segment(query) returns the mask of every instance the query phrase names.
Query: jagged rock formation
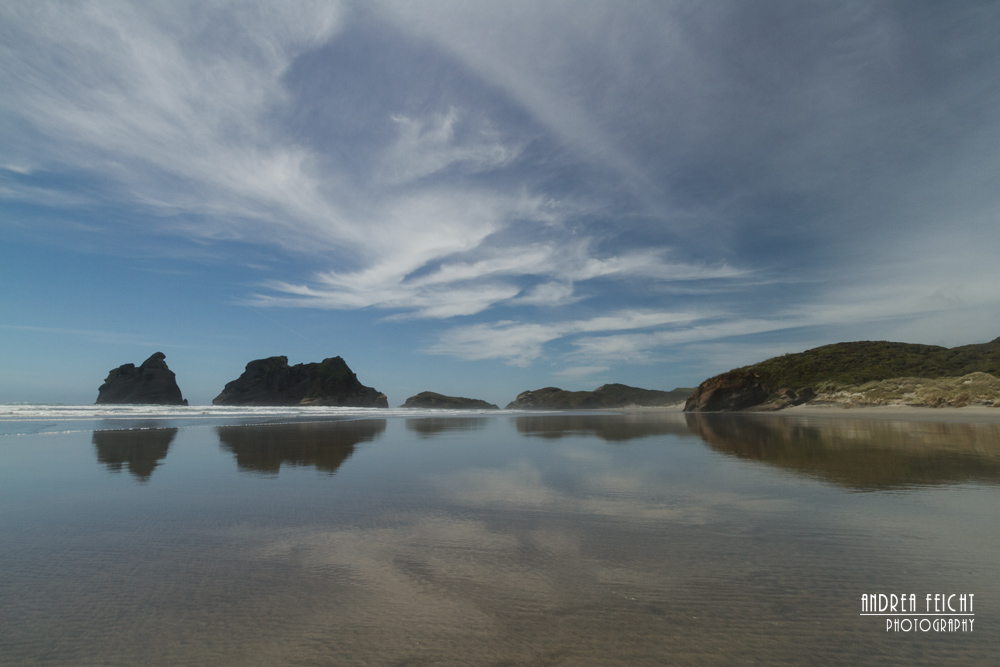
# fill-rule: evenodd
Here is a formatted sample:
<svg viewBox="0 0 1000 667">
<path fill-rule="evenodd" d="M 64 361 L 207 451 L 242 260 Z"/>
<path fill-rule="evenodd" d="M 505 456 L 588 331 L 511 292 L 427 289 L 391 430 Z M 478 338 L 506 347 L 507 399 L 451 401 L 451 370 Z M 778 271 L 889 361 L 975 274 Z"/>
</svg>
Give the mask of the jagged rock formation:
<svg viewBox="0 0 1000 667">
<path fill-rule="evenodd" d="M 453 409 L 499 409 L 498 406 L 482 400 L 459 397 L 446 396 L 434 392 L 424 391 L 410 397 L 399 407 L 406 408 L 430 408 Z"/>
<path fill-rule="evenodd" d="M 977 372 L 1000 377 L 1000 337 L 988 343 L 948 348 L 935 346 L 878 341 L 864 341 L 832 344 L 794 354 L 783 355 L 749 366 L 732 370 L 709 379 L 701 384 L 685 405 L 685 411 L 694 412 L 752 410 L 775 410 L 831 395 L 850 395 L 874 382 L 910 378 L 921 378 L 927 381 L 942 378 L 961 378 Z"/>
<path fill-rule="evenodd" d="M 96 404 L 147 404 L 170 405 L 187 405 L 176 382 L 175 375 L 165 364 L 165 355 L 157 351 L 137 368 L 130 362 L 110 371 L 108 376 L 100 388 Z"/>
<path fill-rule="evenodd" d="M 294 406 L 303 405 L 388 408 L 387 397 L 373 388 L 362 385 L 341 357 L 328 358 L 319 363 L 297 364 L 289 367 L 286 355 L 250 361 L 239 378 L 227 384 L 223 390 L 213 401 L 214 405 Z"/>
<path fill-rule="evenodd" d="M 550 387 L 522 392 L 516 399 L 507 405 L 505 409 L 528 410 L 557 410 L 621 408 L 630 406 L 657 407 L 675 404 L 685 400 L 693 390 L 686 388 L 678 388 L 671 391 L 650 390 L 619 384 L 606 384 L 592 391 L 567 391 L 554 387 Z"/>
</svg>

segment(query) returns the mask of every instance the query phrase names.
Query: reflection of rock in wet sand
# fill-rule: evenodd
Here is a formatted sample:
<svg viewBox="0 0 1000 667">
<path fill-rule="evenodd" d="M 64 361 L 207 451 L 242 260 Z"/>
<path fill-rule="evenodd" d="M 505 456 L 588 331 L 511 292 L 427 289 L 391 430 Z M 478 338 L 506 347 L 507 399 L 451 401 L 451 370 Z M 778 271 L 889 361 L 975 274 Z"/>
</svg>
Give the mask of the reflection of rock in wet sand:
<svg viewBox="0 0 1000 667">
<path fill-rule="evenodd" d="M 490 418 L 486 417 L 433 417 L 425 418 L 406 419 L 406 429 L 415 432 L 421 437 L 428 437 L 445 431 L 471 431 L 484 429 Z"/>
<path fill-rule="evenodd" d="M 239 470 L 277 474 L 282 464 L 301 466 L 312 466 L 332 474 L 353 454 L 355 444 L 374 440 L 385 431 L 386 423 L 385 419 L 245 426 L 226 426 L 216 427 L 221 446 L 235 455 Z"/>
<path fill-rule="evenodd" d="M 618 442 L 651 436 L 664 435 L 691 436 L 683 414 L 676 413 L 640 412 L 638 413 L 605 415 L 593 414 L 528 416 L 516 418 L 516 427 L 518 432 L 524 435 L 555 439 L 571 436 L 593 435 L 607 441 Z"/>
<path fill-rule="evenodd" d="M 99 430 L 93 432 L 92 441 L 96 448 L 98 461 L 104 464 L 109 471 L 121 472 L 123 465 L 127 465 L 129 472 L 143 482 L 148 481 L 153 471 L 166 456 L 171 443 L 178 432 L 177 428 L 126 430 Z"/>
<path fill-rule="evenodd" d="M 716 415 L 687 413 L 687 419 L 691 429 L 716 451 L 781 467 L 851 488 L 870 490 L 922 485 L 968 482 L 1000 483 L 1000 424 L 974 424 L 856 420 L 839 418 L 802 420 L 780 416 L 750 415 Z"/>
</svg>

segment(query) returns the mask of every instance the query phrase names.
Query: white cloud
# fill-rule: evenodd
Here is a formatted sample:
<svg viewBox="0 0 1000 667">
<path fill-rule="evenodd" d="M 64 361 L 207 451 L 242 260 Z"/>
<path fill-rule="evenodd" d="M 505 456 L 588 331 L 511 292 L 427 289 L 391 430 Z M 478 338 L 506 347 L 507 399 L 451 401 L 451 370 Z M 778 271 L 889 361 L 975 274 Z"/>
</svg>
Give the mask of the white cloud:
<svg viewBox="0 0 1000 667">
<path fill-rule="evenodd" d="M 427 350 L 428 353 L 455 356 L 465 360 L 502 359 L 513 366 L 528 366 L 542 354 L 544 345 L 551 341 L 586 332 L 615 331 L 646 328 L 696 320 L 700 316 L 689 313 L 632 310 L 589 319 L 540 324 L 503 321 L 492 324 L 480 324 L 453 328 L 443 333 L 438 343 Z"/>
<path fill-rule="evenodd" d="M 457 164 L 471 173 L 489 171 L 507 165 L 519 155 L 524 146 L 504 143 L 490 126 L 471 128 L 471 138 L 463 140 L 456 136 L 456 128 L 461 122 L 459 110 L 452 108 L 445 114 L 434 114 L 428 119 L 422 120 L 402 115 L 391 116 L 399 131 L 398 139 L 383 154 L 379 170 L 383 179 L 391 183 L 402 183 L 422 178 Z"/>
<path fill-rule="evenodd" d="M 19 134 L 16 122 L 3 133 L 11 163 L 30 155 L 37 171 L 78 170 L 116 183 L 116 198 L 169 212 L 206 213 L 205 221 L 185 231 L 202 236 L 245 236 L 255 227 L 241 228 L 238 220 L 264 222 L 270 230 L 294 226 L 299 235 L 278 237 L 279 242 L 296 245 L 347 232 L 340 215 L 323 197 L 311 172 L 309 151 L 276 140 L 267 129 L 266 115 L 285 100 L 280 78 L 296 55 L 333 35 L 340 22 L 339 4 L 304 0 L 272 6 L 249 3 L 171 3 L 168 8 L 147 3 L 109 2 L 7 4 L 0 14 L 9 27 L 0 75 L 5 102 L 0 102 L 5 116 L 29 125 L 34 132 Z"/>
<path fill-rule="evenodd" d="M 733 336 L 747 335 L 801 326 L 801 321 L 759 320 L 734 318 L 727 321 L 680 327 L 648 333 L 585 337 L 572 341 L 575 349 L 571 356 L 593 360 L 639 363 L 649 360 L 651 351 L 690 342 L 712 340 Z"/>
<path fill-rule="evenodd" d="M 576 240 L 566 243 L 542 242 L 489 248 L 484 242 L 487 236 L 511 218 L 549 220 L 558 216 L 540 200 L 520 199 L 514 211 L 506 208 L 511 202 L 481 193 L 454 210 L 421 211 L 421 207 L 409 202 L 399 207 L 400 224 L 392 226 L 398 252 L 388 252 L 384 246 L 379 261 L 355 273 L 327 272 L 315 275 L 311 284 L 271 283 L 267 286 L 278 294 L 259 294 L 252 303 L 259 305 L 286 305 L 338 309 L 372 307 L 406 310 L 418 317 L 446 317 L 477 313 L 502 302 L 522 306 L 562 306 L 581 300 L 575 293 L 575 283 L 602 278 L 625 280 L 639 278 L 666 281 L 693 281 L 736 278 L 745 273 L 724 265 L 716 267 L 669 262 L 662 251 L 629 252 L 606 258 L 594 258 L 589 240 Z M 544 281 L 525 288 L 518 287 L 518 281 L 526 278 Z M 478 227 L 474 224 L 476 208 L 480 210 Z M 462 201 L 461 197 L 453 196 L 448 202 Z M 424 232 L 425 227 L 435 230 L 434 235 Z M 464 253 L 475 259 L 458 259 Z"/>
<path fill-rule="evenodd" d="M 915 168 L 857 170 L 876 134 L 889 126 L 883 118 L 914 111 L 909 102 L 887 101 L 874 117 L 864 88 L 876 81 L 857 69 L 883 42 L 875 19 L 870 44 L 854 45 L 849 68 L 819 71 L 804 95 L 780 94 L 747 111 L 744 144 L 729 145 L 733 116 L 703 113 L 757 100 L 753 92 L 727 90 L 738 83 L 723 62 L 724 48 L 684 26 L 730 26 L 719 9 L 699 8 L 689 24 L 684 4 L 552 3 L 380 2 L 376 14 L 462 71 L 463 95 L 422 98 L 410 106 L 377 105 L 375 117 L 391 131 L 368 144 L 332 147 L 292 135 L 285 125 L 297 105 L 326 100 L 295 97 L 290 74 L 300 73 L 304 90 L 319 82 L 321 67 L 293 69 L 352 25 L 340 4 L 319 1 L 172 3 L 85 0 L 77 3 L 7 3 L 0 6 L 0 154 L 2 199 L 79 210 L 91 203 L 132 206 L 128 218 L 199 240 L 238 239 L 330 258 L 327 271 L 275 281 L 250 301 L 258 305 L 389 310 L 392 317 L 450 318 L 510 305 L 521 319 L 449 329 L 431 351 L 467 359 L 499 358 L 520 366 L 532 363 L 554 339 L 573 337 L 574 358 L 586 356 L 601 368 L 613 360 L 642 361 L 671 346 L 812 326 L 849 326 L 949 313 L 985 312 L 997 304 L 996 207 L 987 179 L 997 161 L 988 141 L 996 123 L 982 120 L 942 148 L 946 161 L 921 157 L 928 147 L 914 146 Z M 824 266 L 799 265 L 794 278 L 816 280 L 815 286 L 725 317 L 716 306 L 738 279 L 748 299 L 757 298 L 745 280 L 754 274 L 755 288 L 776 289 L 751 268 L 769 261 L 780 281 L 790 271 L 779 255 L 787 243 Z M 636 286 L 634 304 L 654 294 L 657 308 L 585 320 L 566 314 L 555 324 L 527 322 L 524 307 L 565 307 L 596 294 L 606 298 Z M 756 225 L 779 251 L 746 250 L 733 263 L 692 260 L 735 227 Z M 963 104 L 994 108 L 977 78 L 940 100 L 940 111 L 914 116 L 933 125 Z M 748 200 L 786 200 L 793 211 L 802 192 L 818 208 L 815 222 L 772 221 L 784 209 L 741 211 Z M 713 317 L 656 318 L 696 294 L 712 300 Z M 533 170 L 560 182 L 550 195 L 505 170 L 531 156 Z M 594 173 L 616 172 L 614 200 L 584 191 Z M 691 253 L 672 252 L 658 230 L 696 227 L 710 221 L 684 240 Z M 81 175 L 95 186 L 59 189 L 39 174 Z M 634 241 L 616 216 L 624 210 L 643 218 L 646 233 Z M 370 151 L 358 172 L 337 163 L 337 150 Z M 759 78 L 773 56 L 754 52 L 748 71 Z M 681 212 L 663 192 L 679 192 L 696 201 Z M 130 223 L 100 222 L 92 228 L 131 233 Z M 413 101 L 414 91 L 400 88 L 387 97 Z M 996 320 L 978 315 L 975 336 Z M 676 176 L 690 164 L 700 168 L 688 181 Z M 350 119 L 323 119 L 338 130 Z"/>
<path fill-rule="evenodd" d="M 634 181 L 642 181 L 646 177 L 608 135 L 580 93 L 588 87 L 574 76 L 595 74 L 581 67 L 580 56 L 597 52 L 607 58 L 593 58 L 591 62 L 607 65 L 623 54 L 616 50 L 623 36 L 610 33 L 614 28 L 641 28 L 643 24 L 633 24 L 634 12 L 623 12 L 620 3 L 608 2 L 589 3 L 584 9 L 577 3 L 467 3 L 448 0 L 420 3 L 385 0 L 377 3 L 384 16 L 405 32 L 433 41 L 493 85 L 506 91 L 550 131 L 585 158 L 613 166 Z"/>
<path fill-rule="evenodd" d="M 609 366 L 603 365 L 598 366 L 593 365 L 591 366 L 577 366 L 567 367 L 554 373 L 555 376 L 569 380 L 577 380 L 588 379 L 611 369 Z"/>
<path fill-rule="evenodd" d="M 752 343 L 739 339 L 753 335 L 819 328 L 843 327 L 859 332 L 855 339 L 869 337 L 925 342 L 950 346 L 990 340 L 996 336 L 995 306 L 1000 300 L 987 284 L 958 275 L 955 283 L 942 283 L 934 278 L 902 285 L 892 281 L 874 285 L 862 276 L 855 285 L 833 285 L 813 303 L 794 305 L 753 318 L 719 311 L 694 313 L 654 311 L 623 311 L 603 317 L 543 324 L 503 321 L 453 328 L 442 333 L 438 342 L 426 351 L 470 360 L 501 359 L 514 366 L 528 366 L 543 355 L 546 343 L 571 337 L 573 349 L 566 358 L 586 362 L 571 366 L 557 375 L 569 378 L 600 372 L 618 363 L 648 363 L 664 357 L 673 348 L 727 339 L 740 341 L 742 363 L 751 363 L 791 349 L 782 349 L 772 341 Z M 927 318 L 940 321 L 943 316 L 953 323 L 962 321 L 963 327 L 951 326 L 949 334 L 940 340 L 914 340 L 915 331 L 937 332 L 941 328 L 928 327 Z M 815 332 L 808 337 L 816 345 L 837 341 L 820 339 Z M 885 332 L 901 332 L 895 337 Z M 587 335 L 602 332 L 608 335 Z"/>
<path fill-rule="evenodd" d="M 574 349 L 570 357 L 605 363 L 621 362 L 638 363 L 648 361 L 657 350 L 663 351 L 675 346 L 813 327 L 850 329 L 858 333 L 853 339 L 870 337 L 938 344 L 952 346 L 986 341 L 996 337 L 999 321 L 995 314 L 1000 298 L 982 282 L 963 288 L 953 285 L 900 284 L 889 282 L 882 285 L 868 283 L 852 286 L 839 285 L 831 288 L 814 303 L 792 306 L 759 318 L 715 316 L 712 320 L 658 331 L 581 337 L 573 341 Z M 772 342 L 749 344 L 756 352 L 742 355 L 757 362 L 774 355 L 778 349 Z M 939 322 L 950 321 L 949 332 L 932 341 L 920 338 L 919 331 L 937 332 L 941 327 L 928 327 L 927 318 Z M 921 322 L 921 327 L 914 328 L 915 321 Z M 786 346 L 782 353 L 792 351 Z"/>
<path fill-rule="evenodd" d="M 0 48 L 6 67 L 0 71 L 0 87 L 9 92 L 0 102 L 4 117 L 17 120 L 0 129 L 0 162 L 13 174 L 72 173 L 96 179 L 100 187 L 78 192 L 53 191 L 41 181 L 3 184 L 0 197 L 75 208 L 112 201 L 141 207 L 147 231 L 165 231 L 196 239 L 280 244 L 297 252 L 332 253 L 331 268 L 307 282 L 276 281 L 250 302 L 259 305 L 352 309 L 372 307 L 399 311 L 396 317 L 444 318 L 474 314 L 501 303 L 522 306 L 564 306 L 580 300 L 576 284 L 601 278 L 682 281 L 740 277 L 744 272 L 727 266 L 674 261 L 663 248 L 598 252 L 596 239 L 568 228 L 574 217 L 592 213 L 592 205 L 540 196 L 524 185 L 464 184 L 458 178 L 428 186 L 428 177 L 453 168 L 464 174 L 481 174 L 509 166 L 524 151 L 525 138 L 504 136 L 489 119 L 489 108 L 450 107 L 421 114 L 384 109 L 397 134 L 386 146 L 374 146 L 374 173 L 348 173 L 320 147 L 292 141 L 274 121 L 294 102 L 283 78 L 301 55 L 335 38 L 346 22 L 340 5 L 306 0 L 275 5 L 236 2 L 151 4 L 113 0 L 56 7 L 42 4 L 0 8 L 11 36 Z M 546 117 L 580 118 L 573 136 L 587 136 L 585 118 L 561 101 Z M 515 241 L 494 240 L 515 223 L 527 228 Z M 438 29 L 450 25 L 446 15 L 435 15 Z M 18 122 L 34 130 L 19 133 Z M 134 231 L 111 224 L 111 231 Z M 545 99 L 560 100 L 554 90 Z"/>
<path fill-rule="evenodd" d="M 572 282 L 565 281 L 561 282 L 548 282 L 537 285 L 529 290 L 522 296 L 515 300 L 514 303 L 523 305 L 554 306 L 566 305 L 580 300 L 582 297 L 575 296 Z"/>
</svg>

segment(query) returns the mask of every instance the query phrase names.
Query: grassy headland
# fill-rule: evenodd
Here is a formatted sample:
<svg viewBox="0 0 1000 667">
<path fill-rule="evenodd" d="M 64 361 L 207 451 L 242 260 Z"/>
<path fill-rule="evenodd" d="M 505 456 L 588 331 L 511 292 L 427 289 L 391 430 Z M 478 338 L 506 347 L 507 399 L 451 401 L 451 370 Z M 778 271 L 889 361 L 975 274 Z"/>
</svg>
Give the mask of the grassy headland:
<svg viewBox="0 0 1000 667">
<path fill-rule="evenodd" d="M 879 341 L 866 341 L 831 344 L 798 353 L 785 355 L 733 370 L 706 380 L 690 399 L 685 409 L 695 411 L 754 409 L 776 409 L 805 402 L 825 402 L 849 405 L 916 405 L 931 406 L 996 405 L 1000 400 L 1000 337 L 990 342 L 950 348 L 936 346 Z"/>
</svg>

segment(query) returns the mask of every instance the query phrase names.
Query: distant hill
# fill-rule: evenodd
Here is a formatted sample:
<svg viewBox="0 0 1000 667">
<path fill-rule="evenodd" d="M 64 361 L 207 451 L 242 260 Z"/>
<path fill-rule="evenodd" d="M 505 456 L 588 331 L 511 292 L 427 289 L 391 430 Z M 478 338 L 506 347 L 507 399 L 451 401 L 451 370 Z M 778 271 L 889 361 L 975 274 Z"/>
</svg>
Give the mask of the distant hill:
<svg viewBox="0 0 1000 667">
<path fill-rule="evenodd" d="M 448 409 L 499 409 L 498 406 L 479 399 L 448 396 L 429 391 L 424 391 L 408 398 L 400 408 L 425 408 Z"/>
<path fill-rule="evenodd" d="M 961 377 L 973 373 L 1000 375 L 1000 337 L 990 342 L 950 348 L 935 346 L 879 341 L 863 341 L 831 344 L 794 354 L 788 354 L 745 367 L 735 369 L 704 381 L 687 401 L 685 411 L 721 411 L 747 409 L 770 402 L 774 408 L 801 403 L 813 398 L 818 391 L 841 389 L 878 381 L 900 378 L 927 378 Z"/>
<path fill-rule="evenodd" d="M 557 410 L 623 408 L 628 406 L 655 407 L 676 404 L 685 400 L 693 390 L 689 388 L 678 388 L 671 391 L 651 390 L 633 387 L 621 384 L 606 384 L 592 391 L 568 391 L 554 387 L 550 387 L 522 392 L 515 400 L 507 405 L 505 409 L 534 410 Z"/>
</svg>

